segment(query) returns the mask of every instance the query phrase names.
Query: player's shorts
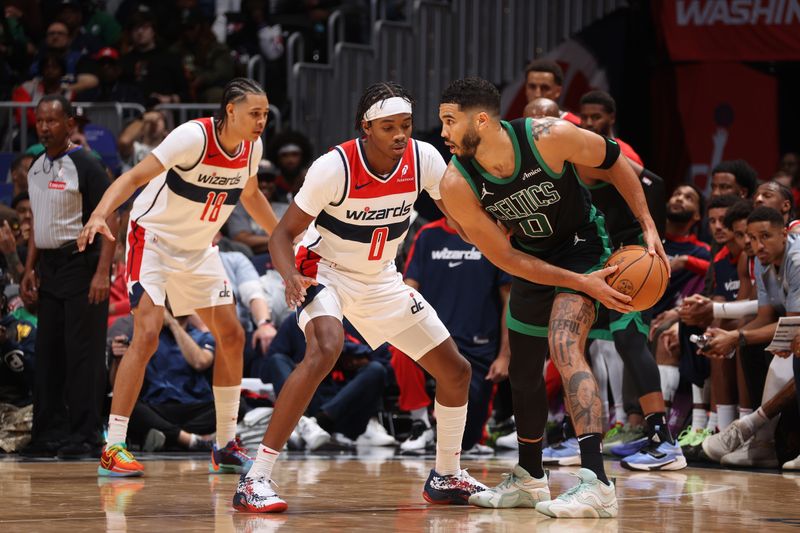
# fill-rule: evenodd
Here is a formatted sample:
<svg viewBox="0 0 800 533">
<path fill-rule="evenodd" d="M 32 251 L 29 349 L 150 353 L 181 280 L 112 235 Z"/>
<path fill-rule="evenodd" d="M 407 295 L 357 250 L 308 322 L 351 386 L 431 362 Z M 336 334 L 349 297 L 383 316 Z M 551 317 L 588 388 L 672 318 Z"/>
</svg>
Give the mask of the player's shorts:
<svg viewBox="0 0 800 533">
<path fill-rule="evenodd" d="M 534 256 L 552 265 L 577 273 L 588 273 L 602 269 L 611 252 L 609 240 L 605 229 L 603 216 L 599 212 L 595 212 L 589 222 L 578 230 L 573 238 L 550 250 L 533 252 L 517 245 L 519 250 Z M 556 294 L 564 292 L 581 294 L 591 299 L 588 295 L 571 289 L 534 283 L 518 277 L 513 277 L 510 298 L 506 316 L 508 328 L 519 333 L 540 337 L 547 337 L 552 307 Z"/>
<path fill-rule="evenodd" d="M 190 315 L 194 310 L 234 303 L 232 289 L 216 246 L 210 246 L 201 250 L 193 251 L 182 250 L 166 243 L 156 235 L 131 222 L 127 240 L 127 268 L 128 280 L 127 284 L 132 310 L 137 306 L 142 295 L 146 292 L 156 306 L 164 306 L 167 298 L 174 316 Z"/>
<path fill-rule="evenodd" d="M 346 270 L 302 248 L 298 256 L 298 268 L 302 274 L 316 279 L 319 284 L 308 288 L 305 300 L 297 311 L 297 317 L 300 328 L 304 331 L 309 321 L 320 316 L 332 316 L 340 320 L 345 316 L 374 350 L 386 341 L 416 361 L 451 336 L 433 308 L 418 291 L 405 284 L 393 265 L 382 272 L 375 274 L 364 274 Z"/>
<path fill-rule="evenodd" d="M 597 314 L 597 318 L 593 327 L 589 334 L 588 338 L 593 339 L 613 340 L 613 334 L 619 331 L 627 330 L 632 324 L 638 332 L 646 336 L 649 335 L 649 324 L 651 320 L 651 314 L 649 310 L 643 311 L 636 311 L 623 314 L 618 311 L 609 309 L 601 305 L 598 310 Z"/>
</svg>

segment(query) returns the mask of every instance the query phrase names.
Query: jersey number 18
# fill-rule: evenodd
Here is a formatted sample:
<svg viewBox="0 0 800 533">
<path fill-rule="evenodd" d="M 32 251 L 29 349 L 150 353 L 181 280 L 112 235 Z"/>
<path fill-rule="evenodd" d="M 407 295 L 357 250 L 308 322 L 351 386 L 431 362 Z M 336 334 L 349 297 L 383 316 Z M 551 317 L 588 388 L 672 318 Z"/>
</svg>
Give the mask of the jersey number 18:
<svg viewBox="0 0 800 533">
<path fill-rule="evenodd" d="M 224 203 L 229 193 L 223 192 L 218 193 L 212 192 L 207 193 L 207 199 L 201 217 L 201 221 L 217 222 L 221 208 Z M 208 218 L 206 219 L 207 214 Z"/>
</svg>

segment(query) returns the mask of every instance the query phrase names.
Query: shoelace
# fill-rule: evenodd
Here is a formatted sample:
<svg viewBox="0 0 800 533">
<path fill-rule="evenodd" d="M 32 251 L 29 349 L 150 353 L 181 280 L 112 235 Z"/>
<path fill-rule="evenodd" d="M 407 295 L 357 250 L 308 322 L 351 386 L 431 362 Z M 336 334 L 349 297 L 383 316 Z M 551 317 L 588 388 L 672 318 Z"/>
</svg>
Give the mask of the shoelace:
<svg viewBox="0 0 800 533">
<path fill-rule="evenodd" d="M 560 495 L 557 499 L 562 499 L 566 500 L 571 499 L 574 495 L 580 491 L 584 484 L 583 481 L 578 474 L 574 473 L 569 474 L 579 479 L 580 483 L 572 487 Z"/>
<path fill-rule="evenodd" d="M 122 444 L 117 444 L 107 449 L 107 452 L 110 457 L 119 457 L 121 461 L 127 463 L 131 463 L 135 461 L 133 455 L 127 450 L 126 445 Z"/>
<path fill-rule="evenodd" d="M 243 446 L 239 437 L 235 437 L 228 445 L 230 453 L 236 456 L 240 459 L 245 460 L 249 460 L 248 449 Z"/>
<path fill-rule="evenodd" d="M 519 478 L 512 472 L 510 473 L 506 473 L 502 474 L 503 479 L 497 487 L 503 489 L 510 488 Z"/>
</svg>

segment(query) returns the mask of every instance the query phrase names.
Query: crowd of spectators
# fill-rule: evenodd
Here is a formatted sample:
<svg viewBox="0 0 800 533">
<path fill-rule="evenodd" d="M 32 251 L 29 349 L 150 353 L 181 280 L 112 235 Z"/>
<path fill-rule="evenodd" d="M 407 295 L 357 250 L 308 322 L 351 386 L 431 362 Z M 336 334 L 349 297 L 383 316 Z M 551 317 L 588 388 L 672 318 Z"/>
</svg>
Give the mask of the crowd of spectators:
<svg viewBox="0 0 800 533">
<path fill-rule="evenodd" d="M 794 208 L 800 201 L 800 156 L 791 151 L 780 158 L 772 175 L 760 176 L 734 153 L 713 167 L 706 192 L 684 183 L 654 203 L 663 205 L 663 238 L 673 271 L 666 294 L 654 307 L 649 339 L 660 370 L 664 398 L 671 407 L 670 420 L 689 461 L 716 461 L 736 466 L 800 468 L 795 445 L 800 364 L 791 351 L 765 352 L 779 317 L 799 315 Z M 283 35 L 295 28 L 322 51 L 320 25 L 333 8 L 347 8 L 349 32 L 358 33 L 364 24 L 356 2 L 284 2 L 216 1 L 216 12 L 205 2 L 76 2 L 70 0 L 30 3 L 7 0 L 0 35 L 1 97 L 25 104 L 61 97 L 74 101 L 139 103 L 147 109 L 114 134 L 91 122 L 85 109 L 63 117 L 67 142 L 88 152 L 108 183 L 146 157 L 175 126 L 175 117 L 157 104 L 185 102 L 214 103 L 227 80 L 242 72 L 248 58 L 261 53 L 270 69 L 283 61 Z M 34 296 L 24 278 L 42 270 L 29 261 L 31 229 L 36 225 L 29 195 L 29 172 L 46 149 L 35 108 L 18 109 L 12 129 L 27 124 L 29 143 L 18 148 L 9 166 L 7 199 L 0 207 L 1 314 L 0 319 L 0 402 L 22 407 L 38 398 L 46 404 L 44 438 L 34 418 L 34 441 L 21 451 L 28 455 L 79 456 L 101 441 L 103 403 L 84 386 L 84 397 L 69 397 L 69 390 L 41 399 L 41 387 L 53 389 L 71 355 L 54 345 L 37 354 L 37 324 L 45 291 Z M 409 237 L 397 260 L 409 284 L 419 289 L 439 312 L 474 371 L 464 450 L 476 454 L 493 453 L 492 447 L 515 447 L 507 378 L 509 355 L 504 318 L 509 280 L 449 226 L 445 219 L 428 221 L 415 214 Z M 397 445 L 403 453 L 418 453 L 433 446 L 429 380 L 419 367 L 388 345 L 372 351 L 349 324 L 345 324 L 346 341 L 339 364 L 322 385 L 289 445 L 314 450 L 327 446 L 349 449 L 359 445 Z M 131 419 L 131 443 L 148 451 L 162 449 L 209 450 L 215 428 L 211 379 L 215 341 L 198 316 L 173 317 L 167 309 L 157 351 L 147 368 L 142 392 Z M 284 301 L 282 280 L 269 263 L 268 237 L 239 205 L 214 243 L 219 246 L 246 334 L 245 376 L 271 384 L 275 393 L 304 354 L 304 338 Z M 647 165 L 631 145 L 616 137 L 616 100 L 599 89 L 587 92 L 573 111 L 560 108 L 562 72 L 555 62 L 537 61 L 526 69 L 527 116 L 558 116 L 616 141 L 638 173 Z M 115 215 L 120 231 L 113 251 L 105 303 L 97 319 L 109 328 L 102 356 L 87 360 L 105 392 L 112 393 L 115 371 L 133 334 L 125 277 L 125 207 Z M 257 174 L 259 188 L 279 217 L 289 208 L 316 153 L 304 133 L 284 129 L 269 136 Z M 593 356 L 593 366 L 603 365 L 608 439 L 627 443 L 643 436 L 641 416 L 623 384 L 625 367 Z M 62 396 L 80 404 L 95 403 L 82 420 L 59 419 L 60 429 L 47 420 L 60 413 Z M 553 429 L 564 410 L 555 382 L 547 380 Z M 69 250 L 44 251 L 53 268 L 73 260 Z M 270 102 L 285 105 L 279 79 L 269 81 Z M 69 301 L 73 294 L 61 294 L 57 269 L 50 296 Z M 81 279 L 86 291 L 95 290 L 92 269 Z M 561 438 L 556 428 L 548 434 L 551 443 Z"/>
</svg>

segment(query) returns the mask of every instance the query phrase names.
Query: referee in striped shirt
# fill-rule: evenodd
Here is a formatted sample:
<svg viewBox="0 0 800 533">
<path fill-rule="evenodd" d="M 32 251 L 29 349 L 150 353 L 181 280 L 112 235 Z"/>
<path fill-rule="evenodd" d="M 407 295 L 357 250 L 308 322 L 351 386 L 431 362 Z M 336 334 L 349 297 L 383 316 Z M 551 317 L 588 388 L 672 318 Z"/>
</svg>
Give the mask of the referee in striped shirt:
<svg viewBox="0 0 800 533">
<path fill-rule="evenodd" d="M 32 443 L 21 452 L 29 456 L 57 456 L 67 459 L 97 455 L 100 449 L 101 413 L 106 387 L 104 360 L 110 272 L 114 243 L 104 238 L 81 254 L 77 251 L 76 238 L 109 185 L 109 179 L 102 165 L 92 154 L 69 140 L 74 121 L 71 104 L 61 95 L 48 95 L 41 99 L 36 109 L 36 126 L 38 137 L 47 150 L 35 160 L 28 173 L 29 190 L 33 221 L 24 275 L 21 284 L 21 295 L 27 303 L 38 302 L 38 333 L 37 338 Z"/>
</svg>

